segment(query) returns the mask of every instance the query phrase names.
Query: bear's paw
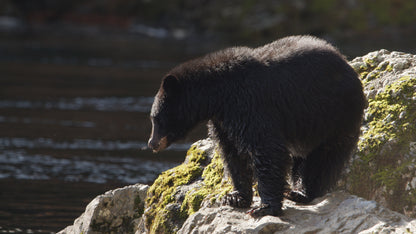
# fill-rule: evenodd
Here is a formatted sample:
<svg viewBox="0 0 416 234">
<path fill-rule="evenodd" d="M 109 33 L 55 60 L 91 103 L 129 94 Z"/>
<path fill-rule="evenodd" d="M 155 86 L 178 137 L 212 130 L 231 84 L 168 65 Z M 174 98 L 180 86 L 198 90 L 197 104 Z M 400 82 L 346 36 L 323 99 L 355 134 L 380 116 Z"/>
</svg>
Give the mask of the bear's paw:
<svg viewBox="0 0 416 234">
<path fill-rule="evenodd" d="M 248 198 L 244 196 L 238 191 L 234 191 L 230 193 L 229 193 L 223 198 L 223 202 L 221 202 L 225 205 L 227 205 L 238 208 L 246 208 L 250 207 L 251 203 L 251 199 Z"/>
</svg>

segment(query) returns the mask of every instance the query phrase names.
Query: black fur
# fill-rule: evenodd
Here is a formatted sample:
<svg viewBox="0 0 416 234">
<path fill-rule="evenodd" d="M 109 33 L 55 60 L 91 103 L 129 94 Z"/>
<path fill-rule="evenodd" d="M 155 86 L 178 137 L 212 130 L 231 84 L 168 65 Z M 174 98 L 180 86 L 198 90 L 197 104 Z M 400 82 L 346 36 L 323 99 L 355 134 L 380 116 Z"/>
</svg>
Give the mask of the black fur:
<svg viewBox="0 0 416 234">
<path fill-rule="evenodd" d="M 253 216 L 281 214 L 281 203 L 284 196 L 298 202 L 307 202 L 327 192 L 335 183 L 356 145 L 365 104 L 362 86 L 355 72 L 336 49 L 324 41 L 310 36 L 295 36 L 285 38 L 255 49 L 244 47 L 237 47 L 223 50 L 183 64 L 171 70 L 163 81 L 152 108 L 151 117 L 158 130 L 153 132 L 160 137 L 168 136 L 168 144 L 182 137 L 201 120 L 210 120 L 209 130 L 218 142 L 223 152 L 223 156 L 236 190 L 225 198 L 225 203 L 238 207 L 249 207 L 252 200 L 253 174 L 257 178 L 259 191 L 263 205 L 251 212 Z M 288 174 L 291 178 L 290 191 L 286 180 Z"/>
</svg>

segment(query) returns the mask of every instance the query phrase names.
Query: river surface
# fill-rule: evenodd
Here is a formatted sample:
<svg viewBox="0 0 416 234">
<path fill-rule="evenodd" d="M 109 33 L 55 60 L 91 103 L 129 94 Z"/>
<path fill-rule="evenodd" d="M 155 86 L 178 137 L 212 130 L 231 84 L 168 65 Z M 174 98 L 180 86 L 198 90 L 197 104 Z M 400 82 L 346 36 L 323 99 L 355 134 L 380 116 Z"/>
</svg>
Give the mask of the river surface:
<svg viewBox="0 0 416 234">
<path fill-rule="evenodd" d="M 191 56 L 180 43 L 174 44 L 163 41 L 139 38 L 110 37 L 110 39 L 82 36 L 54 35 L 50 36 L 28 35 L 20 37 L 0 37 L 0 230 L 6 231 L 43 233 L 56 232 L 71 224 L 84 210 L 89 201 L 105 191 L 129 184 L 140 183 L 150 184 L 159 173 L 181 163 L 191 142 L 204 137 L 206 133 L 201 126 L 182 141 L 172 145 L 168 150 L 156 155 L 147 149 L 146 143 L 150 133 L 151 126 L 148 116 L 154 95 L 164 74 L 176 64 Z"/>
</svg>

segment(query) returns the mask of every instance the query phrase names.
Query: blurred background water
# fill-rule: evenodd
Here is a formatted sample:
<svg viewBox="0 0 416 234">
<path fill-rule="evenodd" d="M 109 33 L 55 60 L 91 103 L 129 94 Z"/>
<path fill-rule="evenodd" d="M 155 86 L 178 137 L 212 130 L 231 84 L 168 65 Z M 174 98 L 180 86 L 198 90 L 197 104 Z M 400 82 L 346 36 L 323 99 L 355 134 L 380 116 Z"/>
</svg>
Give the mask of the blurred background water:
<svg viewBox="0 0 416 234">
<path fill-rule="evenodd" d="M 14 37 L 5 36 L 1 39 L 0 53 L 0 226 L 5 230 L 14 230 L 18 228 L 23 231 L 30 229 L 37 232 L 57 231 L 68 225 L 80 214 L 91 199 L 107 190 L 134 183 L 151 183 L 160 172 L 173 167 L 183 161 L 186 151 L 194 140 L 204 137 L 204 130 L 200 128 L 182 141 L 173 145 L 166 151 L 156 155 L 146 148 L 151 126 L 148 117 L 151 106 L 160 81 L 169 68 L 180 62 L 186 55 L 171 44 L 163 41 L 154 42 L 148 38 L 112 39 L 108 40 L 97 37 L 75 38 L 70 35 L 65 36 L 55 35 L 14 35 Z"/>
<path fill-rule="evenodd" d="M 201 1 L 181 0 L 163 1 L 109 0 L 103 1 L 5 0 L 0 3 L 0 231 L 29 232 L 42 233 L 59 231 L 81 214 L 91 199 L 107 190 L 134 183 L 151 183 L 159 173 L 182 162 L 191 143 L 206 136 L 206 130 L 202 124 L 181 141 L 173 145 L 166 151 L 155 155 L 145 147 L 151 128 L 148 116 L 153 99 L 163 75 L 172 67 L 186 60 L 220 48 L 236 45 L 258 46 L 284 36 L 295 34 L 310 34 L 325 38 L 336 45 L 350 59 L 373 50 L 384 48 L 412 53 L 416 53 L 416 3 L 412 0 L 350 1 L 333 0 L 261 1 Z"/>
</svg>

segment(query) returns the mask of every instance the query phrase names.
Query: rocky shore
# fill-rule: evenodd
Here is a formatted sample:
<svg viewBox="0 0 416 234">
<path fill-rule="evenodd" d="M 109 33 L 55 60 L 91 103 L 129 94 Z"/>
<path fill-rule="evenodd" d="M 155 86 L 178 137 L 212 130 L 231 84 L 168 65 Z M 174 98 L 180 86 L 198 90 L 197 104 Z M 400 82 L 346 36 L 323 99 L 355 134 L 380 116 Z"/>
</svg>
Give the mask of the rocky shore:
<svg viewBox="0 0 416 234">
<path fill-rule="evenodd" d="M 265 216 L 257 220 L 246 214 L 246 209 L 237 209 L 227 206 L 221 206 L 218 202 L 223 195 L 232 189 L 229 179 L 223 169 L 223 165 L 214 142 L 209 139 L 198 141 L 191 146 L 183 164 L 162 173 L 152 186 L 137 184 L 110 191 L 95 198 L 87 207 L 84 213 L 71 225 L 59 233 L 223 233 L 332 233 L 411 233 L 416 232 L 416 190 L 416 92 L 416 55 L 381 50 L 353 59 L 350 63 L 360 76 L 363 83 L 368 102 L 360 140 L 357 149 L 335 191 L 315 200 L 311 204 L 301 205 L 285 200 L 283 217 Z M 258 203 L 260 198 L 256 197 L 254 203 Z"/>
</svg>

